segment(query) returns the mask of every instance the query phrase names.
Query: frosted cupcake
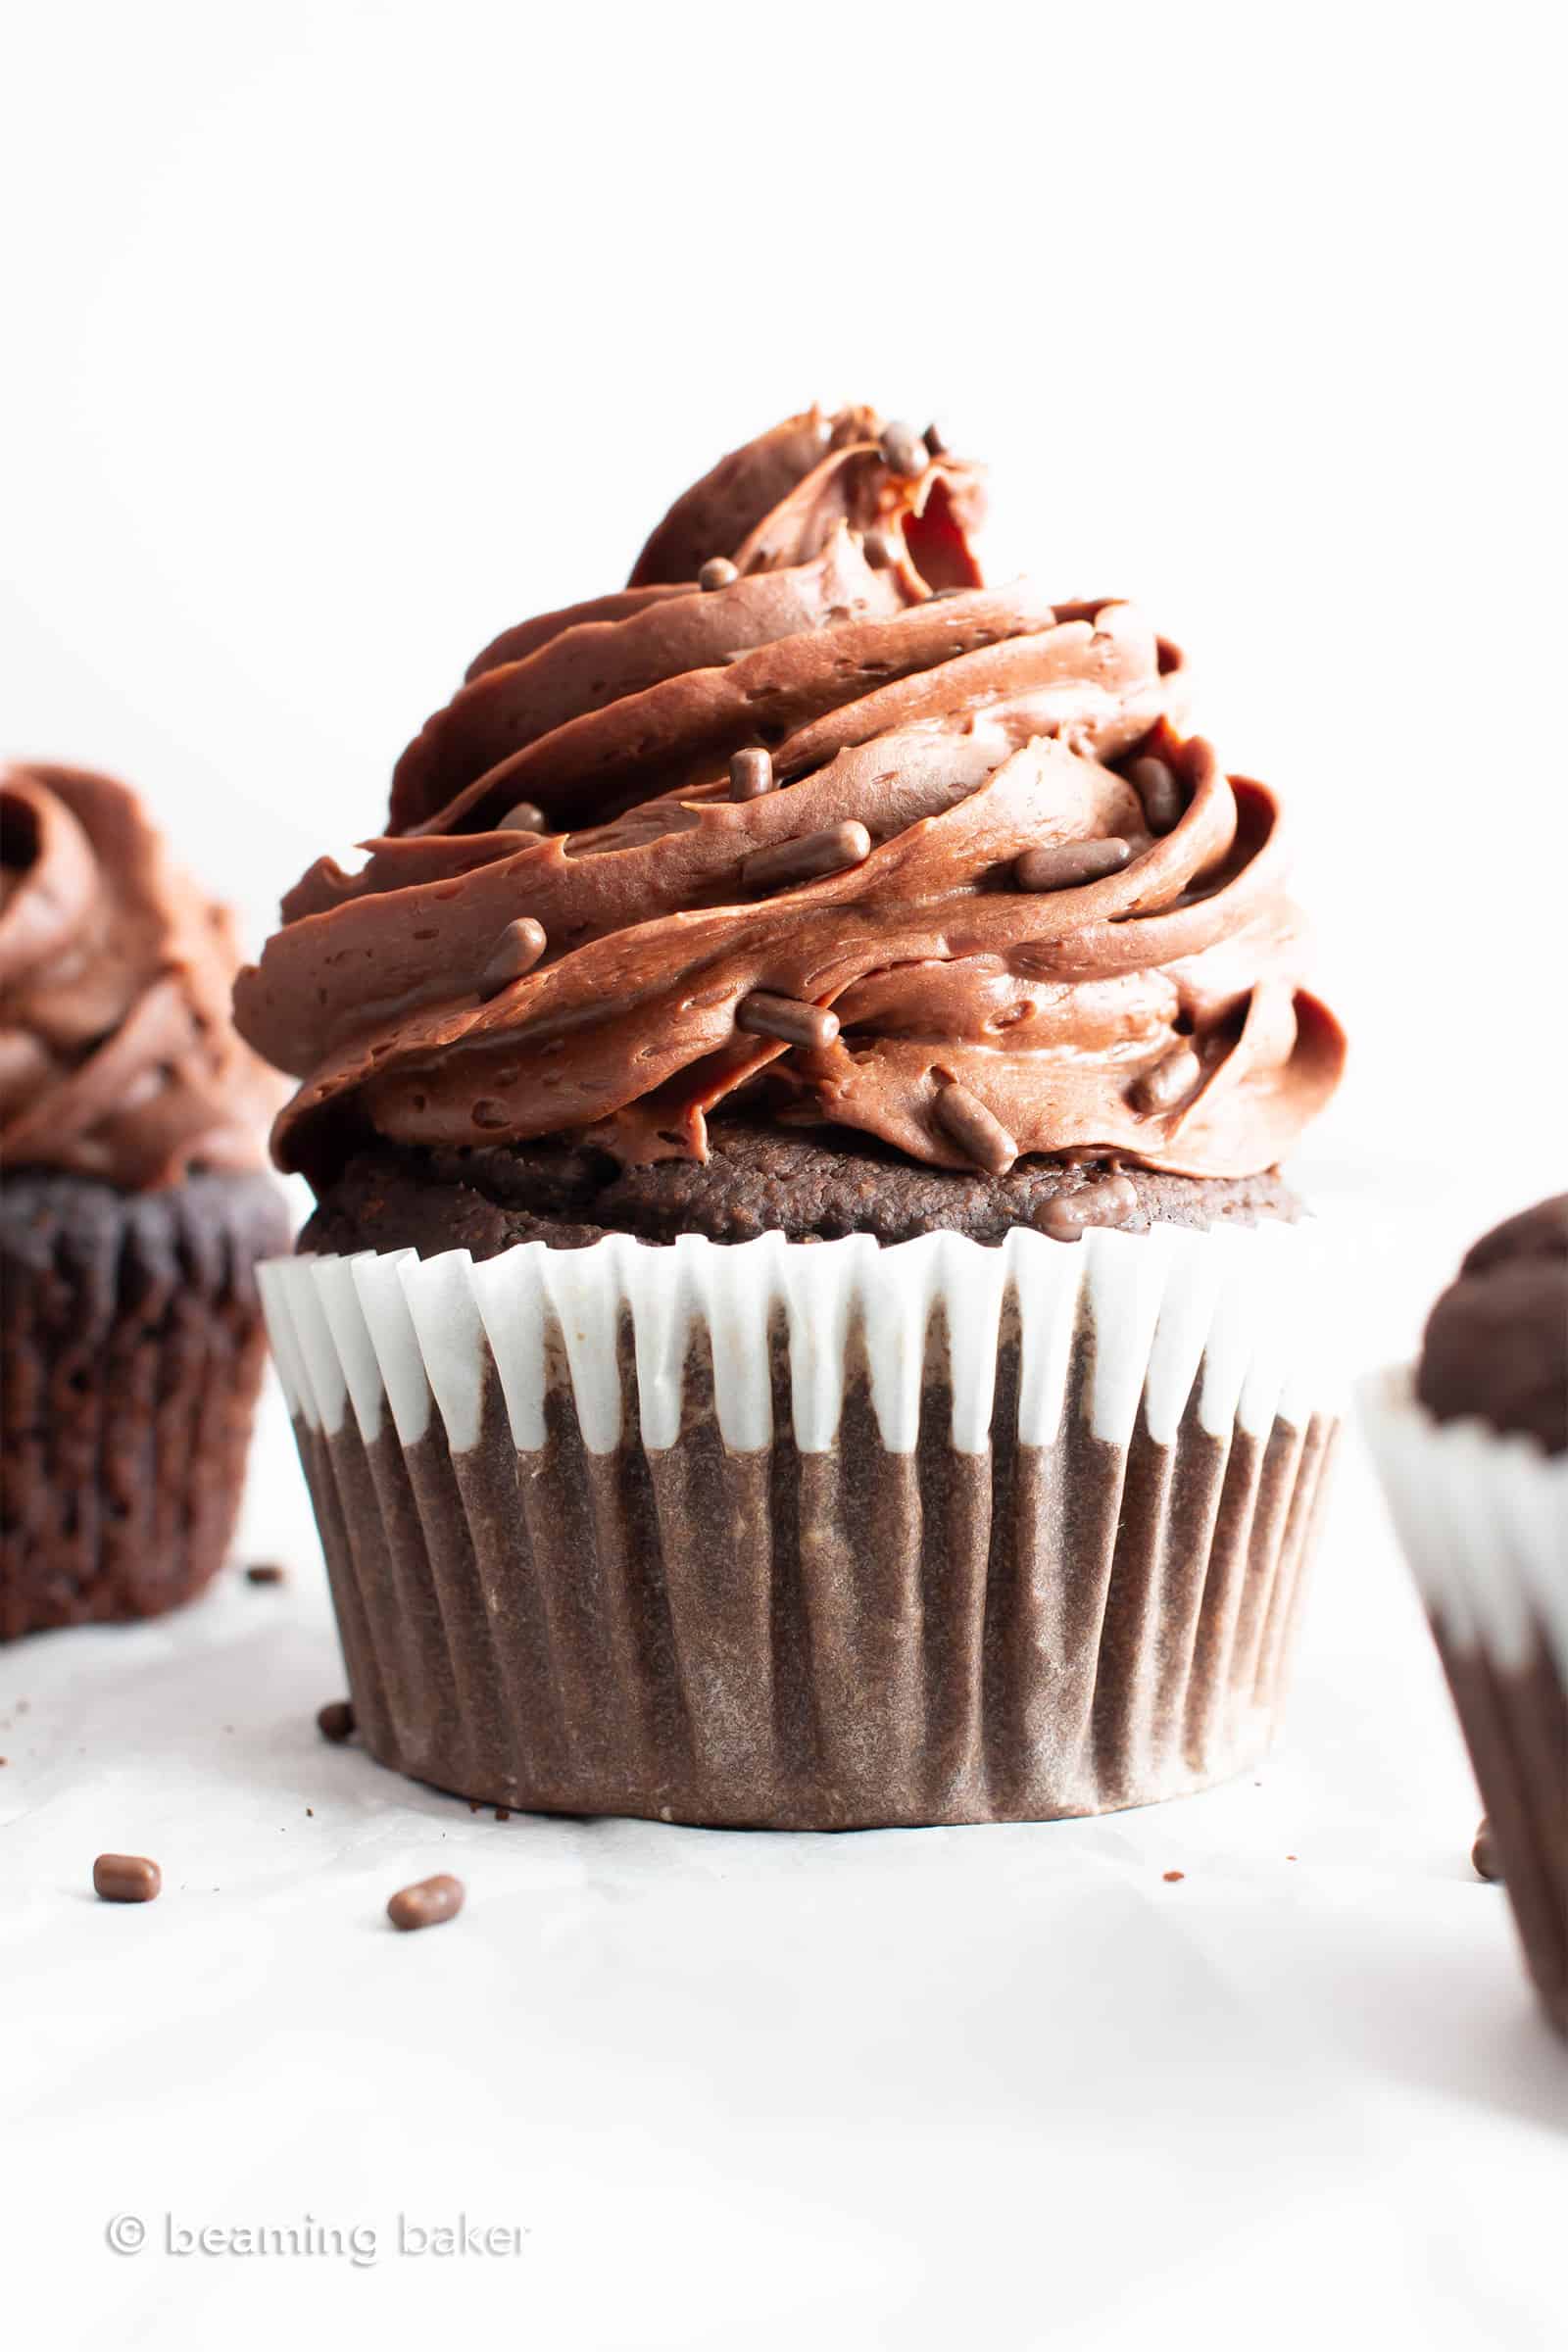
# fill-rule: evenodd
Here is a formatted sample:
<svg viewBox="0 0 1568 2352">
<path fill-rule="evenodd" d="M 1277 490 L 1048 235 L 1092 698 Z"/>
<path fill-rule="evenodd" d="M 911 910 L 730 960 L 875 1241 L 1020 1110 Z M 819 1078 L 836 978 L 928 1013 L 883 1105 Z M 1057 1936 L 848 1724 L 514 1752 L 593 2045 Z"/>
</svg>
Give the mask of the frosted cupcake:
<svg viewBox="0 0 1568 2352">
<path fill-rule="evenodd" d="M 228 997 L 239 958 L 227 916 L 172 864 L 133 794 L 108 778 L 62 767 L 25 766 L 0 771 L 0 1641 L 50 1627 L 154 1615 L 199 1592 L 221 1562 L 233 1527 L 265 1348 L 254 1266 L 287 1246 L 285 1203 L 264 1165 L 266 1125 L 278 1098 L 274 1079 L 233 1033 Z"/>
<path fill-rule="evenodd" d="M 301 1083 L 274 1141 L 320 1200 L 295 1261 L 265 1270 L 269 1317 L 328 1557 L 358 1719 L 373 1754 L 439 1786 L 508 1805 L 802 1828 L 1043 1817 L 1140 1803 L 1199 1788 L 1256 1760 L 1275 1719 L 1335 1416 L 1313 1326 L 1312 1251 L 1277 1162 L 1339 1079 L 1340 1028 L 1307 991 L 1274 796 L 1179 732 L 1185 665 L 1129 604 L 985 585 L 973 552 L 980 478 L 937 442 L 856 410 L 797 416 L 722 461 L 655 530 L 625 589 L 506 630 L 397 763 L 388 823 L 356 875 L 321 860 L 285 901 L 283 926 L 235 994 L 242 1033 Z"/>
<path fill-rule="evenodd" d="M 1416 1367 L 1379 1375 L 1362 1392 L 1363 1419 L 1398 1533 L 1421 1589 L 1488 1813 L 1491 1854 L 1487 1874 L 1503 1876 L 1529 1968 L 1550 2022 L 1568 2037 L 1568 1195 L 1511 1218 L 1476 1243 L 1432 1313 Z"/>
</svg>

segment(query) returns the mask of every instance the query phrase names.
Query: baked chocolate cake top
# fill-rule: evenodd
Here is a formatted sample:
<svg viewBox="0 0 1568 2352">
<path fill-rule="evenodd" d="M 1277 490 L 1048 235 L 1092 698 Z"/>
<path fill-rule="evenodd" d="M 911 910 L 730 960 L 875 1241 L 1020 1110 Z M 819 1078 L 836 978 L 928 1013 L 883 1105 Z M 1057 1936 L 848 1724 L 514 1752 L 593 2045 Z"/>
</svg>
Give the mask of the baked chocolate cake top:
<svg viewBox="0 0 1568 2352">
<path fill-rule="evenodd" d="M 61 767 L 30 765 L 0 769 L 0 1165 L 64 1170 L 134 1192 L 172 1184 L 196 1169 L 234 1170 L 264 1165 L 263 1135 L 279 1094 L 273 1076 L 233 1031 L 229 994 L 240 957 L 228 915 L 169 861 L 161 839 L 131 791 L 105 776 Z"/>
<path fill-rule="evenodd" d="M 1243 1179 L 1189 1179 L 1094 1161 L 1025 1160 L 1004 1174 L 934 1170 L 873 1140 L 786 1132 L 770 1124 L 721 1116 L 710 1124 L 708 1162 L 672 1161 L 624 1168 L 595 1147 L 554 1139 L 527 1145 L 431 1149 L 382 1144 L 353 1158 L 324 1195 L 299 1245 L 306 1251 L 342 1254 L 414 1249 L 422 1258 L 460 1248 L 480 1260 L 536 1239 L 556 1248 L 587 1247 L 615 1232 L 658 1246 L 691 1234 L 728 1245 L 775 1231 L 791 1241 L 832 1240 L 858 1233 L 892 1245 L 936 1231 L 994 1246 L 1021 1226 L 1066 1242 L 1096 1223 L 1139 1233 L 1157 1223 L 1197 1227 L 1296 1219 L 1299 1206 L 1277 1173 Z"/>
<path fill-rule="evenodd" d="M 1501 1434 L 1520 1433 L 1536 1439 L 1551 1455 L 1568 1451 L 1568 1195 L 1559 1195 L 1506 1220 L 1478 1241 L 1465 1256 L 1456 1282 L 1440 1298 L 1427 1325 L 1415 1382 L 1419 1399 L 1440 1422 L 1475 1414 Z"/>
<path fill-rule="evenodd" d="M 521 623 L 493 641 L 397 762 L 387 825 L 356 875 L 319 859 L 284 901 L 284 925 L 235 991 L 242 1033 L 303 1084 L 275 1128 L 275 1155 L 322 1186 L 373 1138 L 436 1149 L 569 1136 L 627 1165 L 707 1158 L 707 1120 L 716 1105 L 873 1138 L 928 1168 L 1004 1173 L 1018 1157 L 1086 1148 L 1185 1176 L 1247 1176 L 1271 1168 L 1337 1083 L 1345 1049 L 1337 1021 L 1301 985 L 1304 956 L 1272 791 L 1224 773 L 1207 743 L 1179 734 L 1184 661 L 1125 601 L 1054 603 L 1027 581 L 986 587 L 970 542 L 982 509 L 979 474 L 936 440 L 858 409 L 797 416 L 730 456 L 681 498 L 650 539 L 626 589 Z"/>
</svg>

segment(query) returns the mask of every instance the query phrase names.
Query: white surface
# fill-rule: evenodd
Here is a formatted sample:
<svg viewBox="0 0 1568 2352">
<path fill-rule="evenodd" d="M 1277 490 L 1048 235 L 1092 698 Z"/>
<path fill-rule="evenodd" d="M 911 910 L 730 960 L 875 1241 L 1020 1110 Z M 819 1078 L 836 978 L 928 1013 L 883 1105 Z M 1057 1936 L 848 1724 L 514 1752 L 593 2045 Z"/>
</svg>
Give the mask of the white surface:
<svg viewBox="0 0 1568 2352">
<path fill-rule="evenodd" d="M 1353 1074 L 1299 1168 L 1351 1221 L 1350 1368 L 1398 1355 L 1462 1245 L 1490 1219 L 1561 1183 L 1562 896 L 1559 13 L 1543 7 L 746 7 L 533 11 L 472 4 L 67 5 L 6 24 L 0 677 L 8 748 L 129 774 L 258 939 L 303 864 L 374 823 L 394 754 L 499 626 L 619 578 L 665 500 L 729 444 L 813 394 L 930 414 L 996 464 L 996 569 L 1028 563 L 1057 593 L 1132 593 L 1189 651 L 1221 756 L 1287 788 L 1329 994 L 1355 1033 Z M 7 2343 L 317 2344 L 359 2319 L 398 2345 L 488 2319 L 484 2340 L 556 2347 L 1079 2347 L 1557 2344 L 1568 2070 L 1531 2012 L 1501 1895 L 1469 1876 L 1475 1797 L 1416 1608 L 1356 1453 L 1344 1463 L 1287 1742 L 1263 1784 L 1098 1824 L 809 1840 L 473 1818 L 317 1740 L 313 1708 L 340 1686 L 307 1514 L 275 1397 L 253 1482 L 248 1544 L 294 1562 L 283 1592 L 231 1589 L 169 1626 L 34 1642 L 0 1658 L 0 2230 Z M 109 2254 L 108 2218 L 376 2228 L 379 2263 Z M 392 2258 L 393 2218 L 458 2210 L 530 2231 L 514 2260 Z M 470 1883 L 461 1921 L 404 1940 L 380 1919 L 387 1891 L 443 1864 Z M 91 1855 L 114 1844 L 157 1853 L 170 1890 L 145 1912 L 93 1904 Z"/>
</svg>

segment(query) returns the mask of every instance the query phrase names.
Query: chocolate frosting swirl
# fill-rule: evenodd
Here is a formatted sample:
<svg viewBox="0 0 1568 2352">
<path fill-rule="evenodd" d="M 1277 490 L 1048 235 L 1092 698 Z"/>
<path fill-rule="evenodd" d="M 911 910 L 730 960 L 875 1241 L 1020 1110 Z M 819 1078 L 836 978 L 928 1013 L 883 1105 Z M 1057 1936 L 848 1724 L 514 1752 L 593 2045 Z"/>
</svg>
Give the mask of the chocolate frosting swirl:
<svg viewBox="0 0 1568 2352">
<path fill-rule="evenodd" d="M 1517 1214 L 1486 1234 L 1466 1252 L 1457 1279 L 1439 1298 L 1426 1327 L 1416 1376 L 1416 1396 L 1439 1422 L 1475 1414 L 1503 1435 L 1519 1433 L 1535 1439 L 1550 1455 L 1568 1451 L 1568 1195 L 1559 1195 Z"/>
<path fill-rule="evenodd" d="M 261 1134 L 278 1097 L 274 1079 L 233 1032 L 228 999 L 239 956 L 228 914 L 170 864 L 156 831 L 127 788 L 101 775 L 31 764 L 0 770 L 0 1165 L 45 1167 L 104 1180 L 127 1192 L 176 1183 L 194 1169 L 234 1170 L 262 1164 Z"/>
<path fill-rule="evenodd" d="M 1337 1084 L 1345 1047 L 1336 1019 L 1301 987 L 1302 929 L 1285 891 L 1281 813 L 1266 786 L 1224 774 L 1207 743 L 1179 734 L 1186 665 L 1127 602 L 1053 603 L 1027 581 L 987 587 L 970 544 L 983 508 L 978 469 L 856 408 L 795 416 L 730 456 L 678 501 L 648 541 L 625 590 L 521 623 L 493 641 L 396 764 L 388 824 L 356 875 L 320 859 L 284 900 L 284 926 L 235 991 L 239 1027 L 261 1052 L 305 1082 L 275 1128 L 275 1156 L 322 1185 L 368 1134 L 431 1146 L 580 1134 L 626 1162 L 706 1155 L 706 1116 L 737 1098 L 785 1121 L 862 1130 L 934 1166 L 1006 1165 L 1019 1152 L 1107 1152 L 1154 1169 L 1205 1176 L 1250 1175 L 1271 1167 Z M 757 1035 L 747 1014 L 759 996 L 835 1014 L 837 1035 Z M 1067 879 L 1020 857 L 1102 844 Z M 729 762 L 749 751 L 777 788 L 742 798 Z"/>
</svg>

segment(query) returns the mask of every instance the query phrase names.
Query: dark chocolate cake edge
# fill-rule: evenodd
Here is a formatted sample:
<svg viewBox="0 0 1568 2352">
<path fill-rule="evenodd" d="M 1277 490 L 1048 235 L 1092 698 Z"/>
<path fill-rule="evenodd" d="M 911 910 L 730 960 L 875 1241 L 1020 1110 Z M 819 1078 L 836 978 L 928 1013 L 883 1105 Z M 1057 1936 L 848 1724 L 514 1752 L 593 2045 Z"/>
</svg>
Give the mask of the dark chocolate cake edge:
<svg viewBox="0 0 1568 2352">
<path fill-rule="evenodd" d="M 712 1124 L 709 1161 L 667 1160 L 626 1170 L 594 1147 L 567 1142 L 428 1150 L 385 1143 L 353 1158 L 320 1200 L 297 1247 L 321 1254 L 413 1248 L 422 1258 L 460 1248 L 481 1260 L 532 1240 L 564 1250 L 588 1247 L 614 1232 L 660 1246 L 691 1233 L 731 1245 L 776 1230 L 792 1241 L 829 1240 L 862 1232 L 888 1246 L 942 1230 L 994 1246 L 1018 1227 L 1042 1229 L 1053 1203 L 1078 1204 L 1113 1171 L 1130 1187 L 1131 1205 L 1114 1220 L 1121 1231 L 1142 1232 L 1158 1223 L 1193 1228 L 1298 1219 L 1301 1206 L 1277 1171 L 1242 1178 L 1194 1178 L 1145 1170 L 1105 1157 L 1031 1158 L 1003 1175 L 959 1172 L 918 1164 L 866 1139 L 845 1142 L 732 1120 Z"/>
</svg>

